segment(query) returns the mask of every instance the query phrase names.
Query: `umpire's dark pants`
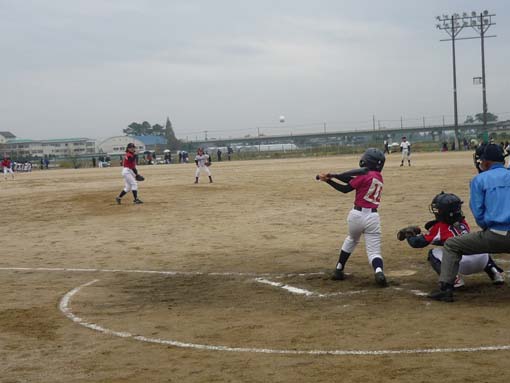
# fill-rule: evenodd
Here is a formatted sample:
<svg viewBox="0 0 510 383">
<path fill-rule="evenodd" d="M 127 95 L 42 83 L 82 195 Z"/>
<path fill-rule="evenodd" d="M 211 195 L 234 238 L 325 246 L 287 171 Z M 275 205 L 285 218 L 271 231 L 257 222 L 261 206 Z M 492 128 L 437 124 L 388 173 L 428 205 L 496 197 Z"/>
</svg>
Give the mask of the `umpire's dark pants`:
<svg viewBox="0 0 510 383">
<path fill-rule="evenodd" d="M 510 253 L 510 231 L 505 235 L 493 232 L 489 230 L 469 233 L 461 236 L 453 237 L 447 240 L 444 245 L 440 276 L 439 281 L 446 283 L 453 284 L 459 269 L 459 263 L 463 255 L 466 256 L 483 253 Z"/>
</svg>

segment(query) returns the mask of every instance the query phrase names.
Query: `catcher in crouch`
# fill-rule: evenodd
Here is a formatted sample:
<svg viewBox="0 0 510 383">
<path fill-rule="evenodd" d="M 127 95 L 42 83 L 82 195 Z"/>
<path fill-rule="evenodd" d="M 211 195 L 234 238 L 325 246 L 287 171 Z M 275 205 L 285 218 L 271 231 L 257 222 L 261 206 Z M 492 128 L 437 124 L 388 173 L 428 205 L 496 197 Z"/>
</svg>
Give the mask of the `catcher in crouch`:
<svg viewBox="0 0 510 383">
<path fill-rule="evenodd" d="M 130 191 L 132 192 L 134 198 L 133 203 L 138 204 L 144 203 L 138 198 L 138 181 L 143 181 L 144 177 L 139 174 L 136 168 L 136 148 L 134 143 L 128 143 L 126 148 L 126 152 L 122 164 L 123 165 L 122 174 L 125 182 L 125 186 L 124 188 L 115 200 L 116 200 L 117 204 L 121 204 L 121 198 L 125 195 Z"/>
<path fill-rule="evenodd" d="M 381 253 L 381 228 L 380 219 L 377 209 L 380 203 L 383 184 L 383 179 L 381 174 L 385 161 L 384 152 L 374 148 L 368 148 L 362 156 L 359 162 L 360 169 L 355 170 L 340 174 L 322 173 L 316 177 L 320 180 L 325 182 L 343 194 L 356 190 L 354 205 L 347 218 L 349 234 L 343 243 L 338 261 L 332 277 L 333 280 L 341 280 L 345 279 L 344 269 L 348 259 L 358 243 L 362 234 L 365 238 L 367 256 L 374 271 L 376 283 L 383 288 L 388 285 L 383 270 L 383 261 Z M 338 180 L 346 184 L 339 183 L 333 180 Z"/>
<path fill-rule="evenodd" d="M 423 248 L 430 244 L 442 246 L 448 238 L 465 234 L 470 232 L 470 228 L 466 221 L 461 209 L 463 202 L 459 197 L 454 194 L 442 192 L 435 196 L 430 206 L 430 211 L 435 215 L 435 220 L 430 221 L 425 224 L 425 228 L 429 232 L 426 234 L 421 234 L 421 229 L 416 226 L 411 226 L 401 229 L 397 234 L 397 239 L 401 241 L 406 239 L 410 246 L 414 248 Z M 504 277 L 503 270 L 497 266 L 495 262 L 488 253 L 483 253 L 464 257 L 460 260 L 459 269 L 459 273 L 455 280 L 454 287 L 457 288 L 465 285 L 462 275 L 468 275 L 480 272 L 485 271 L 494 284 L 499 285 L 504 283 Z M 443 252 L 441 247 L 429 250 L 427 259 L 436 273 L 440 275 Z"/>
</svg>

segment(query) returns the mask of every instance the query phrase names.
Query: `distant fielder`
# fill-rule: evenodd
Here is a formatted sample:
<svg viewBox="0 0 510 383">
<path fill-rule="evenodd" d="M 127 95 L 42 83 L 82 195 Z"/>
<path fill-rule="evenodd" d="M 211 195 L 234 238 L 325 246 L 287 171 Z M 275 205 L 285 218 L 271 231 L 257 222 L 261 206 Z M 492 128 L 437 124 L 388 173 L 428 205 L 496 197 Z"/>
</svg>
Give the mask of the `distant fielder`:
<svg viewBox="0 0 510 383">
<path fill-rule="evenodd" d="M 200 175 L 202 171 L 205 171 L 209 178 L 209 182 L 211 183 L 213 182 L 211 172 L 209 168 L 210 163 L 210 159 L 208 154 L 204 153 L 204 152 L 202 148 L 198 148 L 196 157 L 195 158 L 196 167 L 195 176 L 195 184 L 198 184 L 199 178 Z"/>
<path fill-rule="evenodd" d="M 402 158 L 400 166 L 404 166 L 404 161 L 407 160 L 408 162 L 408 166 L 411 166 L 411 143 L 406 140 L 408 139 L 404 136 L 400 145 L 400 150 L 402 154 Z"/>
<path fill-rule="evenodd" d="M 354 205 L 347 218 L 349 234 L 343 243 L 338 261 L 332 277 L 333 280 L 341 280 L 345 279 L 344 269 L 348 259 L 358 243 L 362 234 L 365 238 L 366 250 L 369 261 L 374 271 L 376 283 L 382 287 L 387 287 L 387 282 L 383 270 L 383 261 L 381 253 L 381 228 L 380 219 L 377 209 L 380 203 L 383 184 L 383 179 L 381 174 L 385 161 L 384 152 L 374 148 L 368 148 L 362 156 L 359 162 L 358 176 L 353 176 L 357 171 L 351 171 L 341 174 L 321 173 L 317 178 L 325 182 L 344 194 L 356 190 Z M 337 179 L 345 183 L 344 185 L 332 180 Z"/>
<path fill-rule="evenodd" d="M 11 161 L 9 157 L 9 156 L 6 155 L 1 163 L 2 168 L 3 167 L 4 178 L 6 181 L 7 177 L 7 173 L 10 173 L 13 180 L 14 178 L 14 173 L 11 167 Z"/>
</svg>

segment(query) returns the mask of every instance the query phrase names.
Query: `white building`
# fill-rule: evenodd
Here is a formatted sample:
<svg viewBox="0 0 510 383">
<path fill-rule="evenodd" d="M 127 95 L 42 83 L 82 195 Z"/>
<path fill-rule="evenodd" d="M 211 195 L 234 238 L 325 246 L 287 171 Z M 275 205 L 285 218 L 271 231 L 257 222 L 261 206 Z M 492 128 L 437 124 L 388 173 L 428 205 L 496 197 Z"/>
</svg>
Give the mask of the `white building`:
<svg viewBox="0 0 510 383">
<path fill-rule="evenodd" d="M 143 153 L 146 149 L 145 144 L 141 141 L 131 136 L 114 136 L 98 142 L 97 147 L 97 152 L 106 154 L 111 155 L 120 155 L 124 154 L 128 143 L 134 143 L 136 147 L 138 152 Z"/>
<path fill-rule="evenodd" d="M 59 139 L 41 140 L 19 139 L 8 139 L 5 144 L 2 144 L 1 151 L 6 154 L 14 155 L 17 157 L 43 157 L 48 156 L 61 157 L 92 154 L 95 154 L 95 140 L 86 138 L 77 138 Z"/>
</svg>

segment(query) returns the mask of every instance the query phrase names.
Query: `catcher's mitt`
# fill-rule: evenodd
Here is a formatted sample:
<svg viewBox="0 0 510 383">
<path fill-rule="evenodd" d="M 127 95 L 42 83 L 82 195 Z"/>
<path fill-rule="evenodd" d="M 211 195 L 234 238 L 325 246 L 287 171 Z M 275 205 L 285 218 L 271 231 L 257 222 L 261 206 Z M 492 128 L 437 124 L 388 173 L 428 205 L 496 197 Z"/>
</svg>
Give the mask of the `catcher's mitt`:
<svg viewBox="0 0 510 383">
<path fill-rule="evenodd" d="M 146 180 L 145 179 L 142 175 L 138 174 L 135 176 L 135 178 L 136 180 L 141 182 L 142 181 Z"/>
<path fill-rule="evenodd" d="M 206 162 L 205 165 L 209 167 L 209 165 L 210 167 L 212 163 L 210 162 Z"/>
<path fill-rule="evenodd" d="M 415 226 L 409 226 L 399 230 L 397 234 L 397 240 L 402 241 L 408 238 L 421 234 L 421 230 L 419 227 Z"/>
</svg>

